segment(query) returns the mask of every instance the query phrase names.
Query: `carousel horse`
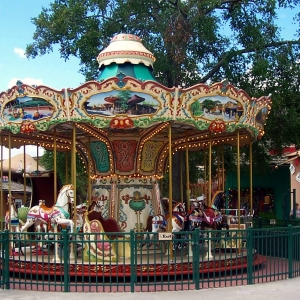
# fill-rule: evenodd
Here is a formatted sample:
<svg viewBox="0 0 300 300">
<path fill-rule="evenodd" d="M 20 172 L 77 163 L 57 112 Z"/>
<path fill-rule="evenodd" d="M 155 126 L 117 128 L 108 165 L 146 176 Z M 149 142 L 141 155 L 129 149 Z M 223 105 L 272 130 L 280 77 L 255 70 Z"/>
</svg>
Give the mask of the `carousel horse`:
<svg viewBox="0 0 300 300">
<path fill-rule="evenodd" d="M 93 196 L 92 199 L 91 204 L 88 208 L 87 211 L 89 212 L 93 211 L 102 212 L 106 209 L 105 208 L 103 204 L 103 201 L 108 200 L 107 196 L 101 195 L 103 196 L 99 197 Z"/>
<path fill-rule="evenodd" d="M 203 232 L 207 232 L 210 238 L 211 234 L 210 229 L 215 230 L 219 230 L 226 229 L 228 234 L 229 226 L 227 222 L 227 217 L 222 215 L 220 211 L 224 203 L 225 196 L 223 191 L 217 191 L 213 198 L 213 205 L 210 207 L 204 204 L 205 198 L 204 196 L 198 197 L 196 202 L 193 204 L 191 209 L 186 215 L 185 230 L 192 231 L 196 228 L 201 228 L 201 234 L 203 237 Z M 211 253 L 211 239 L 209 238 L 208 241 L 208 248 L 207 257 L 210 258 L 209 253 Z M 214 242 L 218 242 L 217 240 Z"/>
<path fill-rule="evenodd" d="M 74 187 L 71 183 L 67 185 L 63 186 L 59 193 L 56 204 L 52 207 L 47 207 L 43 204 L 32 207 L 28 212 L 26 223 L 21 227 L 21 232 L 23 232 L 28 228 L 34 224 L 38 225 L 39 223 L 47 224 L 48 231 L 51 227 L 51 224 L 64 225 L 68 226 L 72 234 L 74 231 L 74 223 L 70 218 L 69 207 L 74 201 Z"/>
<path fill-rule="evenodd" d="M 88 220 L 91 221 L 95 220 L 99 221 L 102 225 L 103 229 L 105 233 L 115 233 L 120 232 L 120 229 L 117 222 L 114 218 L 108 217 L 110 218 L 104 218 L 101 213 L 102 212 L 92 211 L 87 214 L 87 216 Z M 116 237 L 116 235 L 109 235 L 109 239 L 115 239 Z"/>
<path fill-rule="evenodd" d="M 172 230 L 173 235 L 183 230 L 185 222 L 185 207 L 184 203 L 178 202 L 173 201 L 172 206 L 172 214 L 169 213 L 169 200 L 164 197 L 161 201 L 161 206 L 163 213 L 158 215 L 148 217 L 146 231 L 150 233 L 149 236 L 149 240 L 151 241 L 155 233 L 161 232 L 166 230 L 168 220 L 171 218 Z M 151 247 L 151 242 L 147 245 Z M 144 246 L 144 244 L 141 245 Z"/>
<path fill-rule="evenodd" d="M 9 230 L 9 225 L 10 223 L 13 230 L 13 231 L 17 232 L 21 231 L 19 229 L 20 220 L 19 222 L 18 213 L 15 204 L 15 199 L 12 195 L 11 197 L 11 201 L 9 201 L 10 196 L 8 193 L 7 198 L 7 204 L 8 206 L 10 202 L 10 210 L 6 211 L 5 218 L 5 229 Z"/>
<path fill-rule="evenodd" d="M 210 208 L 204 203 L 205 199 L 205 196 L 201 196 L 196 199 L 196 202 L 194 202 L 190 211 L 186 214 L 186 218 L 185 229 L 191 231 L 198 227 L 202 229 L 206 228 L 215 229 L 213 230 L 229 229 L 228 225 L 227 220 L 224 220 L 224 216 L 220 213 L 220 210 L 223 205 L 224 199 L 224 191 L 217 191 L 213 198 L 213 204 Z"/>
<path fill-rule="evenodd" d="M 12 201 L 9 201 L 10 196 L 8 193 L 7 198 L 7 206 L 11 202 L 11 205 L 10 210 L 7 211 L 5 215 L 5 229 L 9 230 L 9 224 L 11 225 L 11 229 L 16 233 L 20 232 L 20 225 L 21 221 L 19 219 L 17 210 L 15 204 L 15 199 L 12 195 L 10 200 Z M 19 242 L 16 241 L 20 238 L 19 237 L 18 235 L 13 235 L 12 252 L 14 253 L 16 248 L 18 248 L 20 254 L 24 255 L 22 248 L 22 244 L 19 240 Z"/>
<path fill-rule="evenodd" d="M 76 232 L 82 232 L 83 230 L 84 218 L 84 214 L 87 210 L 87 208 L 86 203 L 83 203 L 76 206 Z M 42 223 L 37 224 L 35 230 L 38 234 L 38 238 L 40 237 L 39 233 L 46 232 L 48 232 L 49 234 L 44 236 L 45 241 L 46 240 L 53 240 L 54 238 L 53 234 L 51 234 L 54 230 L 51 226 L 50 230 L 48 227 L 48 222 L 47 224 L 40 222 Z M 39 200 L 39 206 L 45 206 L 45 200 Z M 60 225 L 58 229 L 59 231 L 62 229 L 66 228 L 68 226 L 62 226 Z"/>
</svg>

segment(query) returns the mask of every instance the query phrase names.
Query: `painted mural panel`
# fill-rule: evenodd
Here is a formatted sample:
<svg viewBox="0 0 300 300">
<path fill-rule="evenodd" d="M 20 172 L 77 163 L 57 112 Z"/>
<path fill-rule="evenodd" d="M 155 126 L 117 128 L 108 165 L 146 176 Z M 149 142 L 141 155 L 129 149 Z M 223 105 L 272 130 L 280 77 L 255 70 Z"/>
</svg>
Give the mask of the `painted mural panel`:
<svg viewBox="0 0 300 300">
<path fill-rule="evenodd" d="M 92 186 L 92 192 L 91 203 L 95 203 L 94 204 L 93 210 L 100 212 L 104 218 L 106 218 L 110 217 L 109 214 L 109 203 L 111 196 L 110 194 L 111 190 L 111 186 L 109 185 L 104 185 L 96 184 Z"/>
<path fill-rule="evenodd" d="M 129 172 L 133 170 L 134 169 L 135 159 L 136 150 L 137 146 L 137 142 L 134 140 L 116 140 L 112 142 L 115 158 L 116 169 L 122 172 Z"/>
<path fill-rule="evenodd" d="M 138 232 L 145 232 L 147 224 L 147 220 L 149 216 L 154 214 L 152 202 L 152 185 L 147 186 L 143 185 L 132 185 L 134 186 L 117 185 L 119 202 L 119 208 L 118 206 L 119 214 L 119 218 L 118 222 L 120 227 L 123 231 L 129 231 L 131 228 Z"/>
<path fill-rule="evenodd" d="M 26 96 L 24 97 L 18 97 L 14 100 L 9 102 L 4 106 L 3 113 L 4 119 L 9 122 L 21 122 L 24 120 L 30 120 L 32 121 L 52 117 L 54 109 L 52 105 L 47 101 L 41 98 L 35 97 L 30 97 Z"/>
<path fill-rule="evenodd" d="M 109 171 L 110 167 L 109 160 L 109 154 L 105 143 L 103 142 L 91 142 L 90 145 L 90 150 L 94 159 L 96 166 L 97 170 L 100 172 L 105 172 Z"/>
<path fill-rule="evenodd" d="M 84 103 L 84 108 L 87 114 L 92 115 L 110 116 L 114 116 L 118 114 L 126 114 L 132 116 L 138 116 L 146 114 L 155 114 L 159 107 L 159 102 L 149 95 L 144 93 L 134 92 L 127 90 L 123 90 L 121 91 L 113 91 L 94 95 L 89 98 L 89 100 Z"/>
<path fill-rule="evenodd" d="M 244 108 L 239 102 L 232 99 L 226 96 L 215 95 L 217 96 L 209 96 L 200 98 L 195 102 L 191 104 L 191 112 L 195 118 L 199 117 L 204 118 L 208 120 L 222 119 L 223 121 L 228 122 L 239 121 L 244 112 Z"/>
<path fill-rule="evenodd" d="M 146 172 L 154 171 L 155 169 L 155 163 L 157 162 L 158 158 L 158 154 L 162 147 L 164 143 L 163 142 L 149 141 L 144 144 L 144 145 L 142 153 L 141 165 L 140 169 Z"/>
</svg>

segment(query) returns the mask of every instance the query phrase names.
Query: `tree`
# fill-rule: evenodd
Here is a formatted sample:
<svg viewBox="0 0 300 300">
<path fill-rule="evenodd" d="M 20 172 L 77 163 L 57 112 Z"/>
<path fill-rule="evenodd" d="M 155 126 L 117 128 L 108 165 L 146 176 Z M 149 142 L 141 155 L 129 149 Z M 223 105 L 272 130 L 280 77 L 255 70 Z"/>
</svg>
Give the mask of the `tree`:
<svg viewBox="0 0 300 300">
<path fill-rule="evenodd" d="M 98 68 L 96 60 L 97 54 L 106 47 L 113 36 L 119 33 L 131 33 L 141 37 L 146 48 L 153 52 L 157 60 L 154 66 L 154 72 L 159 81 L 169 87 L 176 86 L 189 86 L 199 82 L 209 83 L 226 79 L 234 85 L 245 90 L 253 97 L 272 94 L 273 107 L 267 123 L 265 136 L 256 145 L 262 149 L 274 148 L 280 150 L 285 146 L 292 144 L 300 145 L 299 98 L 300 94 L 299 41 L 299 13 L 291 21 L 298 25 L 298 29 L 293 40 L 284 40 L 276 20 L 279 16 L 279 10 L 299 8 L 300 0 L 181 0 L 126 0 L 56 0 L 47 8 L 43 8 L 42 12 L 32 20 L 36 28 L 33 38 L 33 43 L 27 46 L 26 54 L 33 58 L 53 50 L 53 45 L 58 44 L 61 56 L 66 59 L 72 56 L 78 57 L 81 62 L 81 71 L 88 81 L 97 78 Z"/>
<path fill-rule="evenodd" d="M 69 184 L 71 181 L 71 153 L 57 152 L 56 158 L 57 174 L 60 181 L 62 185 Z M 76 154 L 76 183 L 77 191 L 76 189 L 77 199 L 77 203 L 84 202 L 86 200 L 87 190 L 87 177 L 84 170 L 85 170 L 81 159 Z M 54 155 L 53 151 L 45 151 L 40 161 L 41 165 L 48 170 L 53 170 L 54 166 Z"/>
</svg>

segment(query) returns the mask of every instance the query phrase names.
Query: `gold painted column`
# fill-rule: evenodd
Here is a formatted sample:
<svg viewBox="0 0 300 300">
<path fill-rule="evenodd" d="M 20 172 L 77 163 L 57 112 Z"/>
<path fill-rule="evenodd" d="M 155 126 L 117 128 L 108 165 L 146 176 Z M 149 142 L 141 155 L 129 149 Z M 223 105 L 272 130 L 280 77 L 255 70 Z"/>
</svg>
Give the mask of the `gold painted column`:
<svg viewBox="0 0 300 300">
<path fill-rule="evenodd" d="M 26 159 L 25 144 L 23 146 L 23 160 L 24 164 L 23 169 L 23 204 L 26 204 L 26 171 L 25 173 L 26 167 Z"/>
<path fill-rule="evenodd" d="M 206 159 L 207 154 L 206 147 L 204 149 L 204 193 L 203 193 L 206 199 L 207 199 L 206 202 L 207 204 L 208 199 L 207 184 L 207 157 Z"/>
<path fill-rule="evenodd" d="M 1 176 L 1 182 L 0 199 L 0 218 L 1 222 L 0 226 L 0 230 L 4 230 L 4 213 L 3 208 L 4 204 L 3 189 L 3 136 L 1 136 L 1 172 L 0 170 Z M 2 221 L 3 219 L 3 223 Z"/>
<path fill-rule="evenodd" d="M 172 190 L 172 130 L 171 121 L 169 124 L 168 140 L 169 152 L 169 211 L 168 228 L 168 232 L 172 233 L 172 197 L 173 199 Z M 170 250 L 170 261 L 173 261 L 173 254 L 172 241 L 170 241 L 170 246 L 169 244 Z"/>
<path fill-rule="evenodd" d="M 186 137 L 186 184 L 187 188 L 186 192 L 187 202 L 187 211 L 191 210 L 190 209 L 190 189 L 189 172 L 189 156 L 188 145 L 188 141 Z"/>
<path fill-rule="evenodd" d="M 65 182 L 67 184 L 69 184 L 68 168 L 68 152 L 69 151 L 65 152 L 65 179 L 66 177 Z"/>
<path fill-rule="evenodd" d="M 168 231 L 171 232 L 172 230 L 171 216 L 172 214 L 172 197 L 173 199 L 172 192 L 172 133 L 171 129 L 172 127 L 170 122 L 169 125 L 168 139 L 169 153 L 169 191 L 169 214 L 170 216 L 168 224 Z"/>
<path fill-rule="evenodd" d="M 91 186 L 91 172 L 90 168 L 91 160 L 90 141 L 90 136 L 88 139 L 88 164 L 87 169 L 88 169 L 87 173 L 88 177 L 88 194 L 87 203 L 87 207 L 89 207 L 92 197 L 91 192 L 92 191 Z"/>
<path fill-rule="evenodd" d="M 240 204 L 241 199 L 240 188 L 240 138 L 239 131 L 237 131 L 237 183 L 238 201 L 238 228 L 240 228 Z"/>
<path fill-rule="evenodd" d="M 54 128 L 53 145 L 53 160 L 54 182 L 54 204 L 56 203 L 57 199 L 57 166 L 57 152 L 56 135 L 56 128 Z"/>
<path fill-rule="evenodd" d="M 212 144 L 211 137 L 210 135 L 209 142 L 209 164 L 208 169 L 209 167 L 208 174 L 208 206 L 211 207 L 212 195 L 211 196 L 212 188 L 212 182 L 211 178 L 212 174 Z"/>
<path fill-rule="evenodd" d="M 224 161 L 224 147 L 223 145 L 222 152 L 222 191 L 225 192 L 225 176 Z"/>
<path fill-rule="evenodd" d="M 77 189 L 76 182 L 76 126 L 75 122 L 73 126 L 72 145 L 72 182 L 74 186 L 74 195 L 73 212 L 73 216 L 74 228 L 76 225 L 76 187 Z"/>
<path fill-rule="evenodd" d="M 183 161 L 182 152 L 181 150 L 179 154 L 180 156 L 180 196 L 181 202 L 182 204 L 184 199 L 183 190 L 183 178 L 182 174 L 183 166 Z"/>
<path fill-rule="evenodd" d="M 252 140 L 249 145 L 250 149 L 250 162 L 249 166 L 250 168 L 249 172 L 250 178 L 250 210 L 251 216 L 253 213 L 253 155 Z"/>
</svg>

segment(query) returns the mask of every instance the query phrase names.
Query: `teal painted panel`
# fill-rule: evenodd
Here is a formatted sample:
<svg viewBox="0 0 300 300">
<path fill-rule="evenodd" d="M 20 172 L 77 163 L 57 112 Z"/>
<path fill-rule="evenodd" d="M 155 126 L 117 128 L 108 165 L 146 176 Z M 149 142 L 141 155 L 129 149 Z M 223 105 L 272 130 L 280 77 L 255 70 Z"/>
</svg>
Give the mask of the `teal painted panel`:
<svg viewBox="0 0 300 300">
<path fill-rule="evenodd" d="M 135 65 L 134 68 L 136 76 L 137 79 L 142 80 L 152 80 L 156 81 L 156 80 L 153 76 L 150 71 L 146 66 L 139 64 L 140 65 Z"/>
<path fill-rule="evenodd" d="M 117 64 L 111 64 L 107 66 L 105 66 L 105 67 L 99 75 L 98 80 L 99 81 L 105 80 L 109 78 L 117 76 L 118 66 Z"/>
<path fill-rule="evenodd" d="M 96 165 L 96 169 L 100 172 L 106 172 L 110 170 L 109 158 L 109 154 L 105 143 L 103 142 L 91 142 L 90 145 L 90 150 L 93 157 Z"/>
</svg>

